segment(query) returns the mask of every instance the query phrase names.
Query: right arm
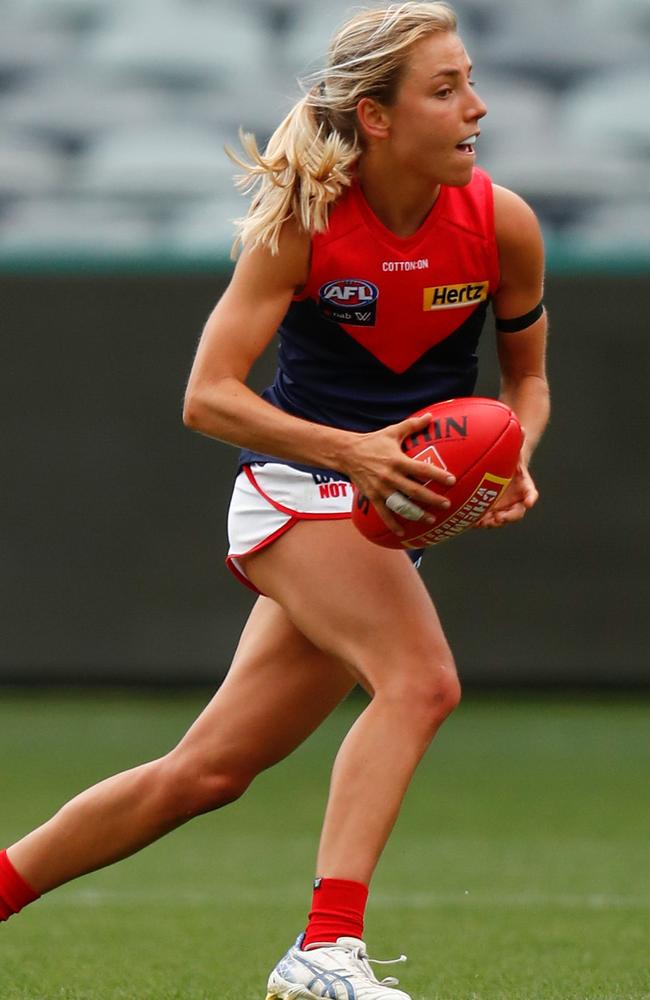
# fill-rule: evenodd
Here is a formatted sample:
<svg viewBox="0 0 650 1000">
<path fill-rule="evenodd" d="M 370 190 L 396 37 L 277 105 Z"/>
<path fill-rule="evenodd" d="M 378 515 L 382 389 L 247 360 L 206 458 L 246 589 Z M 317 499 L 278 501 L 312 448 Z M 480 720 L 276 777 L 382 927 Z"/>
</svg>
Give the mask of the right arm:
<svg viewBox="0 0 650 1000">
<path fill-rule="evenodd" d="M 435 496 L 421 484 L 434 478 L 443 480 L 444 473 L 427 464 L 408 458 L 399 448 L 404 436 L 426 426 L 427 418 L 410 419 L 376 432 L 363 434 L 318 424 L 290 415 L 262 399 L 244 384 L 252 366 L 273 337 L 290 304 L 296 288 L 306 283 L 309 257 L 309 238 L 292 222 L 283 227 L 277 256 L 262 247 L 242 251 L 230 284 L 207 321 L 198 348 L 187 388 L 183 417 L 186 426 L 220 440 L 289 461 L 338 470 L 346 474 L 373 503 L 386 524 L 394 531 L 400 528 L 383 501 L 397 489 L 421 504 L 436 505 Z"/>
<path fill-rule="evenodd" d="M 264 248 L 244 250 L 236 266 L 231 282 L 208 319 L 200 341 L 187 387 L 183 417 L 186 426 L 226 442 L 286 459 L 335 469 L 345 446 L 346 432 L 306 421 L 287 414 L 263 400 L 244 384 L 251 367 L 273 337 L 289 306 L 295 289 L 306 282 L 309 240 L 293 226 L 285 225 L 281 234 L 280 253 L 274 256 Z"/>
</svg>

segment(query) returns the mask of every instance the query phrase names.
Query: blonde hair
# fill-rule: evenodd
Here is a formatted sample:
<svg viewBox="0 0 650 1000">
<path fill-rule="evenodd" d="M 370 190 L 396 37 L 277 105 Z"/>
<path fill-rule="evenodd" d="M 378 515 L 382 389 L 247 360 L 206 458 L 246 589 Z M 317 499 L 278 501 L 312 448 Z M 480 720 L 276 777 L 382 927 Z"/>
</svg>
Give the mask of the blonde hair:
<svg viewBox="0 0 650 1000">
<path fill-rule="evenodd" d="M 303 231 L 311 233 L 326 231 L 330 207 L 352 182 L 355 164 L 363 149 L 356 112 L 359 100 L 367 96 L 389 107 L 393 102 L 412 45 L 433 32 L 454 32 L 458 22 L 452 8 L 443 2 L 415 2 L 409 1 L 364 10 L 349 19 L 334 36 L 330 45 L 326 68 L 314 78 L 321 77 L 294 106 L 269 139 L 265 151 L 261 154 L 253 134 L 240 132 L 240 141 L 249 161 L 243 160 L 227 148 L 227 154 L 246 172 L 236 180 L 238 187 L 253 195 L 247 215 L 235 221 L 237 233 L 231 253 L 234 259 L 243 245 L 265 245 L 276 255 L 282 226 L 290 217 L 295 217 Z"/>
</svg>

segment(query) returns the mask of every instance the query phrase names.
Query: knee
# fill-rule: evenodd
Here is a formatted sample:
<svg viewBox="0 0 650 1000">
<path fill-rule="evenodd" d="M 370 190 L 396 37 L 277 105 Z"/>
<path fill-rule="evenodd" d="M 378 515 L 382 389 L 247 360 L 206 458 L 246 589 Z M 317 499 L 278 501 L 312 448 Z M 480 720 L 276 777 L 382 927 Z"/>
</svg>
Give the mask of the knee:
<svg viewBox="0 0 650 1000">
<path fill-rule="evenodd" d="M 452 659 L 447 662 L 431 667 L 420 669 L 417 674 L 404 676 L 392 683 L 389 689 L 384 693 L 386 697 L 402 710 L 409 725 L 419 732 L 423 730 L 431 736 L 458 705 L 461 699 L 461 687 Z"/>
<path fill-rule="evenodd" d="M 222 807 L 242 797 L 253 778 L 229 766 L 215 767 L 177 751 L 173 751 L 161 760 L 163 775 L 164 794 L 170 810 L 182 821 Z"/>
<path fill-rule="evenodd" d="M 462 695 L 462 691 L 459 679 L 455 669 L 452 664 L 452 668 L 446 672 L 440 688 L 438 697 L 440 713 L 440 722 L 444 721 L 458 706 L 461 700 Z"/>
<path fill-rule="evenodd" d="M 421 718 L 425 726 L 429 724 L 436 730 L 458 705 L 461 698 L 461 686 L 456 672 L 453 665 L 442 667 L 414 683 L 410 698 L 414 715 Z"/>
</svg>

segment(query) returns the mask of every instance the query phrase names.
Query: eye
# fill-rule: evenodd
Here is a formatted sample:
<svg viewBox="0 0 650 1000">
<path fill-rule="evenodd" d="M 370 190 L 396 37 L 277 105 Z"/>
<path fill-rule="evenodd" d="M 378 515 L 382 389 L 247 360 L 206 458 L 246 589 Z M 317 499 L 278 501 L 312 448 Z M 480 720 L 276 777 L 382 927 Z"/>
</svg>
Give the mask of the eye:
<svg viewBox="0 0 650 1000">
<path fill-rule="evenodd" d="M 469 86 L 474 87 L 476 86 L 476 81 L 474 80 L 469 80 L 467 81 L 469 85 Z"/>
<path fill-rule="evenodd" d="M 435 96 L 439 98 L 445 99 L 452 94 L 452 89 L 449 87 L 445 87 L 436 92 Z"/>
</svg>

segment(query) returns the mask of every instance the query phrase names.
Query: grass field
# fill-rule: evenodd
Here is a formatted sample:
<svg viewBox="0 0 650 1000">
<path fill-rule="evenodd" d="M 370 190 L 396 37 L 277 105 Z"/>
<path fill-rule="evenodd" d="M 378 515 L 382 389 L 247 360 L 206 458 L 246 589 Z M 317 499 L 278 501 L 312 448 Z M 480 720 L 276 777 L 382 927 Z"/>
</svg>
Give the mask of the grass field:
<svg viewBox="0 0 650 1000">
<path fill-rule="evenodd" d="M 366 929 L 371 956 L 387 959 L 406 951 L 410 963 L 396 968 L 403 986 L 418 1000 L 643 1000 L 650 997 L 650 703 L 647 699 L 469 698 L 447 724 L 420 768 L 374 882 Z M 57 890 L 0 928 L 0 1000 L 263 1000 L 267 972 L 304 924 L 316 843 L 332 757 L 360 702 L 345 704 L 296 755 L 259 778 L 244 799 L 220 813 L 200 818 L 132 859 Z M 66 797 L 103 776 L 166 751 L 201 706 L 199 694 L 151 695 L 97 692 L 86 695 L 3 694 L 0 704 L 0 845 L 5 845 L 52 812 Z"/>
</svg>

